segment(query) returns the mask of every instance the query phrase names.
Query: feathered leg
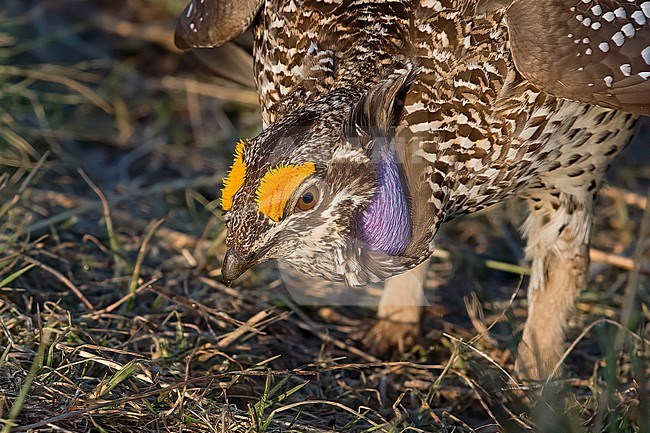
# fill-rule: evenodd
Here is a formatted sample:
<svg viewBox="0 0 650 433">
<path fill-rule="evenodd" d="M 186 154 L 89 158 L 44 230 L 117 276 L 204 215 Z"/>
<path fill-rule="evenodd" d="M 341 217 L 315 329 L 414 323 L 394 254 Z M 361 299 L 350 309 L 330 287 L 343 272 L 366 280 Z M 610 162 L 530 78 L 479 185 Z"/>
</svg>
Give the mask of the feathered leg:
<svg viewBox="0 0 650 433">
<path fill-rule="evenodd" d="M 526 251 L 527 257 L 532 260 L 532 272 L 528 293 L 528 315 L 516 364 L 516 371 L 522 377 L 533 379 L 544 379 L 551 375 L 559 362 L 564 349 L 564 331 L 576 298 L 585 285 L 588 265 L 588 251 L 592 217 L 593 193 L 585 191 L 582 195 L 569 194 L 553 190 L 543 190 L 526 196 L 530 210 L 530 214 L 522 229 L 528 240 Z"/>
</svg>

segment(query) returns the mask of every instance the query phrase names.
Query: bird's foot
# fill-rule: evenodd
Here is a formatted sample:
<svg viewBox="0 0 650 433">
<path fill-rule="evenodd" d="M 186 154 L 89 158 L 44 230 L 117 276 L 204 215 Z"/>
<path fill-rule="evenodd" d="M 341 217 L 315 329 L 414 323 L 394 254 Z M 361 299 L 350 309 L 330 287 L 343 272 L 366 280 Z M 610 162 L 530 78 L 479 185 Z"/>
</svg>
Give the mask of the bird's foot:
<svg viewBox="0 0 650 433">
<path fill-rule="evenodd" d="M 366 334 L 363 340 L 366 347 L 373 353 L 381 357 L 386 357 L 396 353 L 403 353 L 411 347 L 415 345 L 420 335 L 420 307 L 400 307 L 395 309 L 388 317 L 379 317 L 377 322 Z"/>
</svg>

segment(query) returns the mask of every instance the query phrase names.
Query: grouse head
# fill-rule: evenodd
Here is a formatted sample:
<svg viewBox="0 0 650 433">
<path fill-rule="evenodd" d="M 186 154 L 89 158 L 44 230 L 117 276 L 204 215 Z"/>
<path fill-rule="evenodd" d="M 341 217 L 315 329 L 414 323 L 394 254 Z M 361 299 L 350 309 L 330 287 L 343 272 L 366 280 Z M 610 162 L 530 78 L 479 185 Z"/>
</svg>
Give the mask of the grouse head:
<svg viewBox="0 0 650 433">
<path fill-rule="evenodd" d="M 255 264 L 270 259 L 279 259 L 310 275 L 355 285 L 381 280 L 412 268 L 425 258 L 421 233 L 414 234 L 411 195 L 394 135 L 403 105 L 403 98 L 414 76 L 414 71 L 394 75 L 364 92 L 358 92 L 347 88 L 335 89 L 325 97 L 284 116 L 253 139 L 237 143 L 233 164 L 222 189 L 221 205 L 227 212 L 227 250 L 222 272 L 224 280 L 229 283 Z"/>
</svg>

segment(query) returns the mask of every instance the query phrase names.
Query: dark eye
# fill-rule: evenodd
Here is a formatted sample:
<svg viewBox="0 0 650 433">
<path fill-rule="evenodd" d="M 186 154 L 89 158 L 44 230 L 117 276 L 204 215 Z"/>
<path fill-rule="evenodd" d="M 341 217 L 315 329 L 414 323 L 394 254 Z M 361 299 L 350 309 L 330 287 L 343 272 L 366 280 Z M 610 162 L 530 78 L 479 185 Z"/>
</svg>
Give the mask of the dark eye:
<svg viewBox="0 0 650 433">
<path fill-rule="evenodd" d="M 312 186 L 303 192 L 296 205 L 296 210 L 302 211 L 306 211 L 314 208 L 318 201 L 320 193 L 316 186 Z"/>
</svg>

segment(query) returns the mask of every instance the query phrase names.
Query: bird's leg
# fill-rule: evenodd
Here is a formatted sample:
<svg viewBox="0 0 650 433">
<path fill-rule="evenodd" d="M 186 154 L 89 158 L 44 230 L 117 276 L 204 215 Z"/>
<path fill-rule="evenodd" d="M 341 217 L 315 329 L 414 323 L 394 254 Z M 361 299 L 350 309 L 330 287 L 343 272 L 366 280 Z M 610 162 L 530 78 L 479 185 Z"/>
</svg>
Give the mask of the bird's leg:
<svg viewBox="0 0 650 433">
<path fill-rule="evenodd" d="M 551 375 L 559 362 L 564 349 L 564 330 L 576 298 L 585 285 L 588 265 L 588 248 L 591 225 L 593 198 L 591 194 L 575 195 L 546 190 L 541 192 L 535 192 L 526 196 L 530 210 L 530 214 L 522 229 L 528 240 L 526 251 L 527 257 L 532 260 L 532 271 L 528 293 L 528 317 L 525 326 L 516 364 L 516 371 L 520 377 L 532 379 L 544 379 Z"/>
<path fill-rule="evenodd" d="M 388 353 L 394 349 L 403 350 L 405 346 L 412 345 L 420 332 L 420 321 L 422 308 L 425 304 L 424 287 L 428 266 L 428 260 L 416 267 L 400 275 L 390 278 L 385 284 L 378 310 L 378 321 L 366 336 L 365 342 L 375 353 L 382 354 Z"/>
</svg>

